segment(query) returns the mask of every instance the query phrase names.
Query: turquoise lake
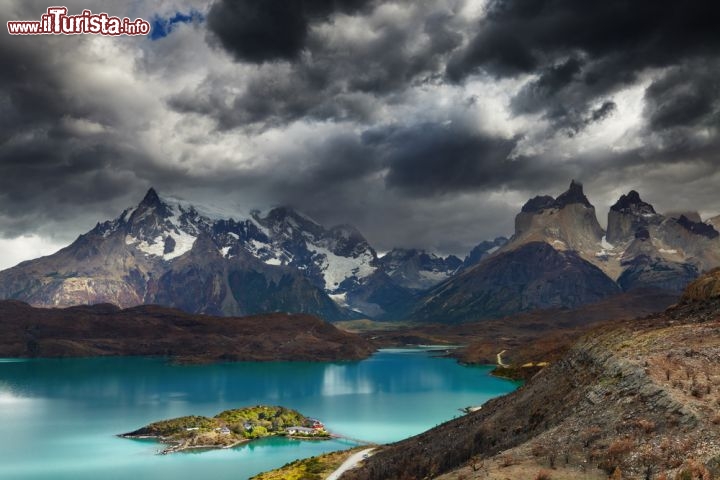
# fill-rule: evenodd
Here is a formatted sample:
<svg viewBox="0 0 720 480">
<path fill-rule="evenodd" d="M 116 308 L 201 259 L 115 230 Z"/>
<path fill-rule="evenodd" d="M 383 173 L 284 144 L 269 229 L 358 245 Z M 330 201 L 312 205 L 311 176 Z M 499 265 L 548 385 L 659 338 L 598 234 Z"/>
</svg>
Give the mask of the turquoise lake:
<svg viewBox="0 0 720 480">
<path fill-rule="evenodd" d="M 488 367 L 464 367 L 450 359 L 433 357 L 431 350 L 383 350 L 364 361 L 344 363 L 235 363 L 183 366 L 152 358 L 124 358 L 0 360 L 0 479 L 71 479 L 75 480 L 144 479 L 243 479 L 294 460 L 356 445 L 351 440 L 303 441 L 272 438 L 225 450 L 157 455 L 160 445 L 154 442 L 116 438 L 116 434 L 132 431 L 152 421 L 193 414 L 212 416 L 223 410 L 258 404 L 281 405 L 322 420 L 331 432 L 364 441 L 385 443 L 411 436 L 461 414 L 458 408 L 481 404 L 489 399 L 513 391 L 518 384 L 490 377 Z"/>
</svg>

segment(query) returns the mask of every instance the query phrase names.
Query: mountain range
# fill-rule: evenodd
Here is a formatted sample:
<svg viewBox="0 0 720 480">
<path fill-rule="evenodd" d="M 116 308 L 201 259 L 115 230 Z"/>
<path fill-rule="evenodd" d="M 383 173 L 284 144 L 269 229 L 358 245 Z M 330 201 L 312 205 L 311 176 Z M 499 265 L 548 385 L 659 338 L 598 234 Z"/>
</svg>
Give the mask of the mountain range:
<svg viewBox="0 0 720 480">
<path fill-rule="evenodd" d="M 409 315 L 416 320 L 427 321 L 462 322 L 509 315 L 538 309 L 563 307 L 570 308 L 589 303 L 623 292 L 639 289 L 651 289 L 680 294 L 686 285 L 703 272 L 720 265 L 720 236 L 715 228 L 718 216 L 704 223 L 696 212 L 660 214 L 634 190 L 623 196 L 610 208 L 606 231 L 599 225 L 594 207 L 585 195 L 581 183 L 572 181 L 568 190 L 557 197 L 540 196 L 530 199 L 516 216 L 514 234 L 507 243 L 490 256 L 448 280 L 429 290 Z"/>
<path fill-rule="evenodd" d="M 66 307 L 79 304 L 112 303 L 122 308 L 145 304 L 158 304 L 196 313 L 233 316 L 271 312 L 311 313 L 331 321 L 357 318 L 404 319 L 432 322 L 461 322 L 505 316 L 541 308 L 571 308 L 635 289 L 655 289 L 678 293 L 701 272 L 720 265 L 720 215 L 703 222 L 697 212 L 659 214 L 634 191 L 622 196 L 608 212 L 607 231 L 602 228 L 581 184 L 573 181 L 568 190 L 557 197 L 537 196 L 526 203 L 516 217 L 513 237 L 480 242 L 464 260 L 419 250 L 395 249 L 381 256 L 355 227 L 346 224 L 328 228 L 289 207 L 274 208 L 265 213 L 253 211 L 243 215 L 159 195 L 152 187 L 137 206 L 123 211 L 117 218 L 101 223 L 55 254 L 22 263 L 0 273 L 0 298 L 20 300 L 40 307 Z"/>
<path fill-rule="evenodd" d="M 287 206 L 275 208 L 264 214 L 254 211 L 244 216 L 171 198 L 161 198 L 152 187 L 136 207 L 127 209 L 115 219 L 101 223 L 55 254 L 22 263 L 0 273 L 0 298 L 22 300 L 39 307 L 66 307 L 80 304 L 111 303 L 123 308 L 144 304 L 157 304 L 179 308 L 187 312 L 234 316 L 278 311 L 315 314 L 330 321 L 367 316 L 382 318 L 389 313 L 398 314 L 413 304 L 419 292 L 449 277 L 464 265 L 455 256 L 443 257 L 417 250 L 392 250 L 381 258 L 357 229 L 348 224 L 327 228 Z"/>
</svg>

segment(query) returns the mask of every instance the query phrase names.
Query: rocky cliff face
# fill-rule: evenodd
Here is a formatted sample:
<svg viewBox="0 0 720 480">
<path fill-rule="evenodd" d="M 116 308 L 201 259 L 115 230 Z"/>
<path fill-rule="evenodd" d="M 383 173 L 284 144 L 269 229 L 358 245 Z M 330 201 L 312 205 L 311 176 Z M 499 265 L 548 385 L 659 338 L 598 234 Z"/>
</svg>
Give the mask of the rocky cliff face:
<svg viewBox="0 0 720 480">
<path fill-rule="evenodd" d="M 557 197 L 537 196 L 526 203 L 516 218 L 514 234 L 508 242 L 498 247 L 490 247 L 490 243 L 479 245 L 485 253 L 492 249 L 492 255 L 480 253 L 476 264 L 464 267 L 458 275 L 432 289 L 420 299 L 410 318 L 425 321 L 465 321 L 509 315 L 538 308 L 571 307 L 598 300 L 621 290 L 652 289 L 678 294 L 702 272 L 720 264 L 720 236 L 711 223 L 701 223 L 699 215 L 688 213 L 665 216 L 657 213 L 651 204 L 644 202 L 636 190 L 622 196 L 609 210 L 607 234 L 599 225 L 594 208 L 584 193 L 581 183 L 572 181 L 568 190 Z"/>
<path fill-rule="evenodd" d="M 611 209 L 608 215 L 607 244 L 603 256 L 598 258 L 603 262 L 598 265 L 609 273 L 618 272 L 618 283 L 626 290 L 637 288 L 659 288 L 679 292 L 702 271 L 720 265 L 720 241 L 718 233 L 710 223 L 702 223 L 697 212 L 687 212 L 664 215 L 658 214 L 650 204 L 642 201 L 638 193 L 632 190 L 627 195 L 623 195 Z"/>
<path fill-rule="evenodd" d="M 720 432 L 716 404 L 720 399 L 720 366 L 717 361 L 720 302 L 714 293 L 718 275 L 714 272 L 689 289 L 686 303 L 648 318 L 612 323 L 597 329 L 580 341 L 559 361 L 547 367 L 514 393 L 488 402 L 480 410 L 449 422 L 412 438 L 381 448 L 358 469 L 347 473 L 341 478 L 351 480 L 424 478 L 473 479 L 535 478 L 542 469 L 553 468 L 551 477 L 604 479 L 613 474 L 632 479 L 651 478 L 715 478 L 720 474 Z"/>
<path fill-rule="evenodd" d="M 626 195 L 622 195 L 618 201 L 611 207 L 608 216 L 607 241 L 611 243 L 619 243 L 631 241 L 635 238 L 636 231 L 647 230 L 650 225 L 657 225 L 662 222 L 663 217 L 656 213 L 652 205 L 641 200 L 638 192 L 632 190 Z"/>
<path fill-rule="evenodd" d="M 620 291 L 616 283 L 593 263 L 600 263 L 595 254 L 602 248 L 604 232 L 597 220 L 594 208 L 585 195 L 581 183 L 572 181 L 568 190 L 557 197 L 539 196 L 528 201 L 516 218 L 514 236 L 506 242 L 501 239 L 491 247 L 489 243 L 478 246 L 484 250 L 475 264 L 468 260 L 461 273 L 427 292 L 410 315 L 413 320 L 449 322 L 468 321 L 505 316 L 538 308 L 571 307 L 598 300 Z"/>
<path fill-rule="evenodd" d="M 708 219 L 706 223 L 707 223 L 715 228 L 715 230 L 720 231 L 720 215 L 716 216 Z"/>
<path fill-rule="evenodd" d="M 599 224 L 595 213 L 595 209 L 584 194 L 582 184 L 572 181 L 568 190 L 555 199 L 549 196 L 536 197 L 525 204 L 515 220 L 515 233 L 508 244 L 503 250 L 508 250 L 530 242 L 545 242 L 560 250 L 574 250 L 584 255 L 594 253 L 597 249 L 605 232 Z"/>
</svg>

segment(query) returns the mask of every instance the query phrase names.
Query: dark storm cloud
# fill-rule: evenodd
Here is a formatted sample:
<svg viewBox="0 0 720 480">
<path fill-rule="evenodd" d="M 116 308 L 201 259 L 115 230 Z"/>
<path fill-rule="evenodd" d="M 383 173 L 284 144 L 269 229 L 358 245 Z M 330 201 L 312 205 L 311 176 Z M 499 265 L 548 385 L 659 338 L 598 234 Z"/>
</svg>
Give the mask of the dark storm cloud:
<svg viewBox="0 0 720 480">
<path fill-rule="evenodd" d="M 256 63 L 268 61 L 296 59 L 303 49 L 307 40 L 310 24 L 315 21 L 326 18 L 335 12 L 352 13 L 372 2 L 368 0 L 294 0 L 289 2 L 285 0 L 219 0 L 212 5 L 207 18 L 209 30 L 220 42 L 222 46 L 239 60 Z"/>
<path fill-rule="evenodd" d="M 404 93 L 414 85 L 439 82 L 446 54 L 461 44 L 463 36 L 455 30 L 450 10 L 429 5 L 403 5 L 415 16 L 405 23 L 398 24 L 392 19 L 373 19 L 371 7 L 361 11 L 367 16 L 362 18 L 368 38 L 356 39 L 343 38 L 346 32 L 335 32 L 340 38 L 327 38 L 328 32 L 319 31 L 303 34 L 302 43 L 291 42 L 293 55 L 287 55 L 288 62 L 263 64 L 235 84 L 209 76 L 198 89 L 185 91 L 168 98 L 170 107 L 180 112 L 206 115 L 216 120 L 220 129 L 254 126 L 262 128 L 283 125 L 302 119 L 371 122 L 382 104 L 402 102 Z M 284 13 L 300 16 L 304 21 L 318 25 L 328 21 L 328 15 L 306 15 L 307 10 L 324 12 L 355 11 L 365 2 L 319 2 L 311 7 L 294 6 Z M 260 47 L 253 49 L 261 59 L 239 56 L 232 45 L 223 45 L 240 60 L 247 62 L 282 58 Z M 271 3 L 254 3 L 250 17 L 256 9 L 274 8 Z M 213 10 L 225 8 L 224 3 L 215 3 Z M 212 28 L 212 11 L 208 19 L 208 27 Z M 287 36 L 279 35 L 283 42 L 290 42 Z M 270 42 L 270 51 L 275 49 Z"/>
<path fill-rule="evenodd" d="M 675 63 L 680 59 L 707 54 L 715 54 L 720 43 L 717 33 L 717 24 L 720 14 L 720 6 L 714 2 L 680 2 L 669 0 L 611 0 L 600 2 L 578 2 L 574 0 L 539 0 L 531 2 L 520 0 L 496 0 L 491 3 L 487 17 L 479 25 L 477 34 L 466 48 L 455 56 L 448 67 L 448 73 L 457 80 L 481 68 L 503 76 L 521 73 L 531 73 L 558 60 L 582 51 L 591 60 L 605 59 L 620 69 L 605 73 L 621 77 L 624 71 L 636 71 L 649 66 L 660 67 Z M 585 82 L 592 83 L 593 78 L 585 78 Z"/>
<path fill-rule="evenodd" d="M 157 41 L 74 37 L 5 38 L 0 47 L 0 235 L 61 231 L 73 236 L 137 202 L 150 184 L 162 192 L 222 205 L 234 200 L 249 208 L 284 203 L 305 211 L 325 223 L 355 223 L 381 250 L 396 246 L 437 247 L 460 255 L 482 239 L 511 233 L 513 215 L 529 196 L 561 193 L 573 177 L 583 182 L 602 219 L 619 186 L 639 189 L 643 196 L 694 209 L 720 205 L 716 187 L 720 162 L 720 120 L 718 8 L 711 2 L 531 0 L 491 0 L 487 17 L 470 21 L 464 0 L 396 1 L 220 1 L 196 8 L 207 13 L 206 23 L 176 23 L 172 35 Z M 163 11 L 154 12 L 147 2 L 136 4 L 145 18 L 172 18 L 177 11 L 192 11 L 184 2 L 163 2 Z M 11 4 L 11 20 L 38 18 L 47 5 L 19 0 Z M 118 3 L 72 0 L 71 12 L 86 8 L 120 14 Z M 97 49 L 115 56 L 127 69 L 93 59 Z M 102 86 L 87 93 L 85 78 L 97 76 Z M 649 86 L 644 93 L 617 94 L 641 84 Z M 643 108 L 640 119 L 627 110 L 629 106 Z"/>
<path fill-rule="evenodd" d="M 540 78 L 527 84 L 513 101 L 515 113 L 542 113 L 559 127 L 575 133 L 587 123 L 587 119 L 608 113 L 607 109 L 598 113 L 596 104 L 607 102 L 608 95 L 637 81 L 639 74 L 649 68 L 663 68 L 686 64 L 699 65 L 692 60 L 717 57 L 720 45 L 717 27 L 720 16 L 720 5 L 715 2 L 679 2 L 668 0 L 581 2 L 573 0 L 540 0 L 529 2 L 518 0 L 495 0 L 489 5 L 488 14 L 477 27 L 477 32 L 467 46 L 453 55 L 447 66 L 448 77 L 457 82 L 476 72 L 484 71 L 501 78 L 523 74 L 537 74 Z M 691 68 L 684 69 L 688 81 L 703 70 Z M 671 93 L 670 103 L 683 102 Z M 671 114 L 672 122 L 683 121 Z M 686 119 L 693 122 L 692 114 Z"/>
<path fill-rule="evenodd" d="M 384 186 L 396 196 L 434 198 L 455 195 L 464 192 L 488 192 L 504 188 L 542 188 L 555 184 L 558 176 L 571 178 L 573 164 L 555 165 L 548 159 L 510 158 L 518 139 L 509 139 L 476 130 L 459 122 L 450 122 L 445 124 L 427 123 L 404 125 L 388 125 L 371 128 L 356 136 L 345 134 L 315 141 L 309 147 L 301 146 L 284 163 L 295 166 L 288 171 L 276 173 L 280 195 L 289 195 L 286 201 L 293 201 L 302 196 L 308 197 L 308 191 L 316 198 L 319 191 L 324 194 L 318 202 L 327 202 L 327 192 L 339 192 L 348 188 L 348 184 L 362 184 L 380 178 L 384 178 Z M 308 206 L 311 202 L 309 198 L 303 198 L 302 203 Z"/>
<path fill-rule="evenodd" d="M 0 43 L 0 63 L 4 66 L 0 81 L 0 101 L 3 111 L 0 122 L 0 236 L 12 236 L 43 230 L 45 234 L 65 234 L 53 231 L 59 223 L 77 220 L 83 211 L 103 211 L 113 199 L 124 198 L 137 180 L 135 173 L 143 168 L 137 166 L 148 160 L 143 152 L 135 150 L 126 140 L 106 131 L 118 125 L 117 113 L 72 90 L 73 77 L 64 56 L 58 52 L 53 39 L 34 37 L 10 37 Z"/>
<path fill-rule="evenodd" d="M 648 118 L 650 127 L 654 130 L 662 131 L 675 127 L 679 127 L 687 125 L 718 125 L 720 106 L 720 84 L 718 80 L 718 71 L 720 71 L 720 59 L 714 62 L 683 66 L 671 69 L 650 85 L 645 94 L 646 103 L 645 114 Z"/>
<path fill-rule="evenodd" d="M 495 137 L 453 125 L 421 124 L 408 127 L 399 127 L 380 128 L 366 132 L 364 138 L 367 143 L 375 147 L 388 168 L 386 183 L 390 188 L 397 188 L 415 195 L 427 196 L 462 190 L 496 188 L 518 176 L 518 171 L 527 169 L 526 163 L 510 160 L 509 156 L 516 144 L 515 140 Z"/>
</svg>

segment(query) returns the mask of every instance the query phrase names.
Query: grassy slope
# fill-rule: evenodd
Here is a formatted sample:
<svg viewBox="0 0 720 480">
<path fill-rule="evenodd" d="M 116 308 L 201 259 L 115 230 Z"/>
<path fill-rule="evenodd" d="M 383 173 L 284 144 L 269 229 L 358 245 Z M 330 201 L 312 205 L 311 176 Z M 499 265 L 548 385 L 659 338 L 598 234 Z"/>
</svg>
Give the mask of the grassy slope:
<svg viewBox="0 0 720 480">
<path fill-rule="evenodd" d="M 250 480 L 321 480 L 325 478 L 339 467 L 349 456 L 366 447 L 357 447 L 352 449 L 327 454 L 300 460 L 289 463 L 278 469 L 260 474 Z"/>
</svg>

